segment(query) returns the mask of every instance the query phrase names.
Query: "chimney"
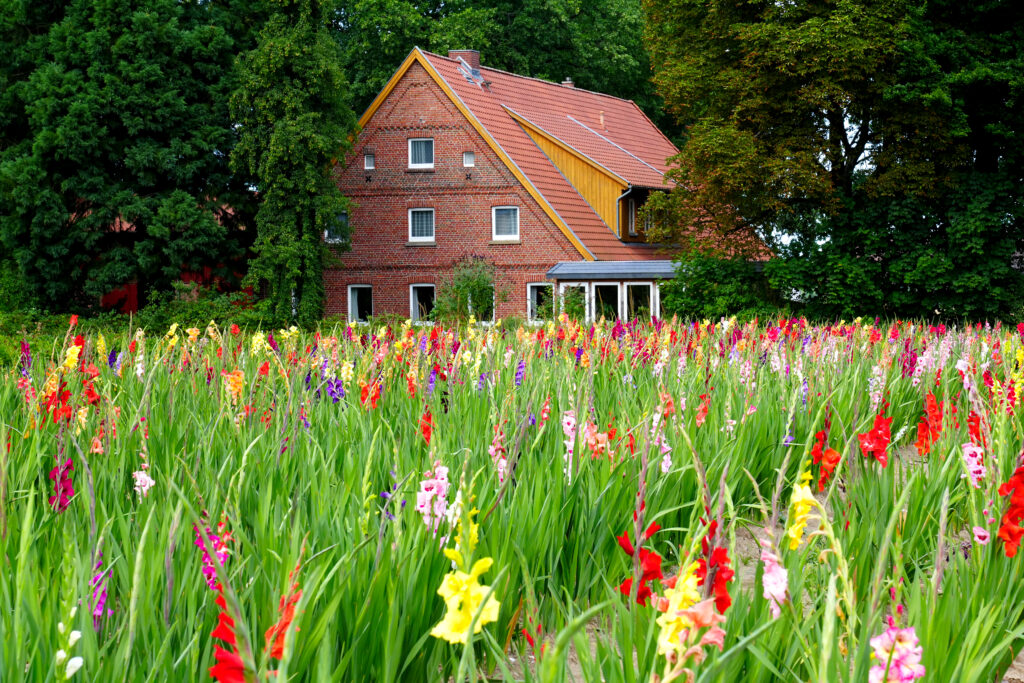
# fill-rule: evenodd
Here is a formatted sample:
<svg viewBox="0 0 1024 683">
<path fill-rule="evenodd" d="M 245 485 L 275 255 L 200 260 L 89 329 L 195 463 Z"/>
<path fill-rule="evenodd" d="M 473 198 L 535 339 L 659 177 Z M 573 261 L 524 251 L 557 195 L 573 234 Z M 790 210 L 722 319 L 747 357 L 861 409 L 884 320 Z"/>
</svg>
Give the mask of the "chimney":
<svg viewBox="0 0 1024 683">
<path fill-rule="evenodd" d="M 561 85 L 571 88 L 574 87 L 573 81 L 570 77 L 567 77 L 562 81 Z"/>
<path fill-rule="evenodd" d="M 472 69 L 480 69 L 480 53 L 476 50 L 448 50 L 448 58 L 451 59 L 456 60 L 461 57 L 469 66 Z"/>
</svg>

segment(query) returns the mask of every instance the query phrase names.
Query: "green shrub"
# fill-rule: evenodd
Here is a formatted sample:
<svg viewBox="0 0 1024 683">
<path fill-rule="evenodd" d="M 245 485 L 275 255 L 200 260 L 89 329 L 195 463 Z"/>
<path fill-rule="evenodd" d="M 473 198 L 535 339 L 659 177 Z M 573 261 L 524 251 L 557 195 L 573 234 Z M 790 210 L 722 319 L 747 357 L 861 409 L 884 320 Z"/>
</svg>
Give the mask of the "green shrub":
<svg viewBox="0 0 1024 683">
<path fill-rule="evenodd" d="M 472 316 L 482 321 L 494 320 L 494 313 L 496 304 L 507 299 L 509 293 L 505 290 L 496 290 L 494 282 L 494 266 L 481 257 L 468 257 L 455 265 L 451 276 L 438 287 L 431 318 L 439 321 L 464 320 Z"/>
<path fill-rule="evenodd" d="M 777 311 L 782 302 L 777 291 L 772 289 L 759 264 L 739 259 L 726 259 L 697 255 L 687 255 L 679 261 L 676 277 L 661 285 L 661 310 L 664 317 L 676 315 L 684 319 L 712 319 L 734 315 L 744 319 Z"/>
<path fill-rule="evenodd" d="M 200 286 L 196 283 L 175 282 L 171 291 L 150 291 L 147 305 L 137 313 L 137 324 L 151 332 L 164 330 L 175 322 L 184 327 L 194 326 L 201 327 L 215 319 L 220 325 L 237 324 L 241 327 L 277 327 L 289 325 L 289 321 L 275 319 L 267 300 L 259 299 L 245 292 L 219 292 L 213 288 Z"/>
</svg>

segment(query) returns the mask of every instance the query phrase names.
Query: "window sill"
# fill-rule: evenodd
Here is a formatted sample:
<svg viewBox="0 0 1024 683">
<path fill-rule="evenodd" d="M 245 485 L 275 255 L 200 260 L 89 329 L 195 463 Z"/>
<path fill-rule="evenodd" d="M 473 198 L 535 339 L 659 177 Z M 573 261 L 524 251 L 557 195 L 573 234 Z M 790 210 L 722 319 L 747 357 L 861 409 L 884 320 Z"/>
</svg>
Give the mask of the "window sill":
<svg viewBox="0 0 1024 683">
<path fill-rule="evenodd" d="M 407 247 L 437 247 L 436 241 L 409 241 L 404 245 Z"/>
<path fill-rule="evenodd" d="M 503 239 L 495 240 L 493 239 L 489 241 L 489 245 L 517 245 L 521 244 L 521 239 Z"/>
<path fill-rule="evenodd" d="M 416 174 L 420 174 L 424 173 L 428 174 L 436 172 L 432 166 L 431 168 L 407 168 L 405 173 Z"/>
</svg>

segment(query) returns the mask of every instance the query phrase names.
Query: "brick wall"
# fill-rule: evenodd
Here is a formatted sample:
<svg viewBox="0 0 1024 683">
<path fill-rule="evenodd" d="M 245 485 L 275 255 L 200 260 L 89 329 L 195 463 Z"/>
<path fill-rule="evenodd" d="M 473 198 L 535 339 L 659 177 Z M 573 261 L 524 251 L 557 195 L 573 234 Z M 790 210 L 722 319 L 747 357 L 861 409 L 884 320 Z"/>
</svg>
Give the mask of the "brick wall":
<svg viewBox="0 0 1024 683">
<path fill-rule="evenodd" d="M 498 317 L 526 314 L 526 283 L 544 281 L 546 271 L 557 262 L 580 260 L 581 256 L 419 64 L 412 65 L 363 130 L 344 168 L 335 169 L 339 188 L 354 202 L 349 214 L 352 250 L 336 254 L 343 267 L 326 270 L 327 315 L 347 315 L 347 285 L 356 284 L 372 285 L 374 312 L 409 316 L 409 284 L 442 284 L 455 263 L 469 256 L 482 257 L 496 267 L 496 289 L 508 291 L 508 299 L 498 303 Z M 491 208 L 495 206 L 519 206 L 520 240 L 514 244 L 492 243 Z M 408 209 L 433 208 L 435 212 L 435 242 L 431 245 L 408 243 Z M 408 138 L 434 138 L 434 170 L 429 172 L 408 170 Z M 475 167 L 463 168 L 464 151 L 475 152 Z M 376 169 L 364 170 L 364 153 L 374 153 Z"/>
</svg>

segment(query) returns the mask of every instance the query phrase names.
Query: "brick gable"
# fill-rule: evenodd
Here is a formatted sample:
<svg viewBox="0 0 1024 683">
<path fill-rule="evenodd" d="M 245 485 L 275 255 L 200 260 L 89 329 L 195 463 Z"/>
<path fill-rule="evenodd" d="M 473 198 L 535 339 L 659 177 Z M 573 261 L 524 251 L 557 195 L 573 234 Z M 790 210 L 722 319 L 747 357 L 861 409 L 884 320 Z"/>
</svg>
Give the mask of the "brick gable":
<svg viewBox="0 0 1024 683">
<path fill-rule="evenodd" d="M 556 262 L 581 260 L 579 252 L 429 74 L 419 63 L 412 63 L 367 122 L 344 166 L 335 170 L 340 189 L 354 202 L 350 211 L 351 251 L 337 253 L 343 267 L 326 270 L 327 315 L 347 315 L 347 285 L 372 285 L 375 314 L 409 315 L 409 284 L 441 284 L 450 275 L 453 264 L 469 256 L 481 257 L 496 266 L 496 289 L 508 292 L 507 301 L 498 303 L 497 316 L 526 315 L 526 283 L 544 281 L 546 271 Z M 520 241 L 514 244 L 497 244 L 491 241 L 491 208 L 495 206 L 519 206 Z M 433 245 L 408 243 L 408 209 L 421 207 L 435 209 L 435 241 Z M 434 138 L 434 171 L 408 170 L 408 138 L 425 137 Z M 363 155 L 368 152 L 375 154 L 375 170 L 363 170 Z M 474 151 L 475 167 L 463 168 L 464 151 Z"/>
</svg>

